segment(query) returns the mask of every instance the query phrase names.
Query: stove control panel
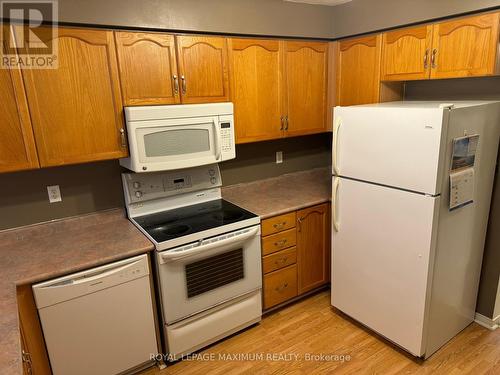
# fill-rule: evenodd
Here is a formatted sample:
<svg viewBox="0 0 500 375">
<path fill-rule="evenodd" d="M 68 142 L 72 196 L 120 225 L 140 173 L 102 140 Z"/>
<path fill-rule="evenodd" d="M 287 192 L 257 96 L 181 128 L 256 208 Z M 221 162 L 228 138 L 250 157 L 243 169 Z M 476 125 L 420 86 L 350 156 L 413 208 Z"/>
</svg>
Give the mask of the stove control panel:
<svg viewBox="0 0 500 375">
<path fill-rule="evenodd" d="M 127 204 L 139 203 L 171 196 L 208 189 L 222 186 L 220 172 L 218 164 L 211 165 L 172 171 L 145 173 L 123 173 L 122 177 Z"/>
</svg>

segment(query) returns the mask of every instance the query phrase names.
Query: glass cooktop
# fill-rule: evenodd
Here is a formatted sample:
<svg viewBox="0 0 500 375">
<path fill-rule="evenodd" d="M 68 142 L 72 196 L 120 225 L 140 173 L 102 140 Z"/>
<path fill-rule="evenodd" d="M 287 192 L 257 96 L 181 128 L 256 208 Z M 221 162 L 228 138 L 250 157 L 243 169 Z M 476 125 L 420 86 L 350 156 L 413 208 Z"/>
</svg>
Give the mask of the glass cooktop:
<svg viewBox="0 0 500 375">
<path fill-rule="evenodd" d="M 146 215 L 135 218 L 136 222 L 158 243 L 221 226 L 256 217 L 258 216 L 229 202 L 222 199 L 202 203 L 183 207 L 154 214 Z"/>
</svg>

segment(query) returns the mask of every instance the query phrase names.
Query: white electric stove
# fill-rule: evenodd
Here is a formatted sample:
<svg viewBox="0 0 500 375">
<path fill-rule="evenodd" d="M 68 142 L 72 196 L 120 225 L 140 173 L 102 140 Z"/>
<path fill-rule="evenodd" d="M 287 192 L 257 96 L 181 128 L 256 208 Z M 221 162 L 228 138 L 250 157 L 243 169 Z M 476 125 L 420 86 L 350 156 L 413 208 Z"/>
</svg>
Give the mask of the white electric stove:
<svg viewBox="0 0 500 375">
<path fill-rule="evenodd" d="M 128 218 L 156 245 L 156 262 L 160 295 L 165 349 L 170 358 L 190 353 L 261 320 L 262 304 L 261 250 L 260 245 L 260 218 L 256 215 L 222 199 L 221 194 L 221 177 L 219 168 L 217 164 L 180 170 L 142 174 L 126 173 L 122 174 Z"/>
</svg>

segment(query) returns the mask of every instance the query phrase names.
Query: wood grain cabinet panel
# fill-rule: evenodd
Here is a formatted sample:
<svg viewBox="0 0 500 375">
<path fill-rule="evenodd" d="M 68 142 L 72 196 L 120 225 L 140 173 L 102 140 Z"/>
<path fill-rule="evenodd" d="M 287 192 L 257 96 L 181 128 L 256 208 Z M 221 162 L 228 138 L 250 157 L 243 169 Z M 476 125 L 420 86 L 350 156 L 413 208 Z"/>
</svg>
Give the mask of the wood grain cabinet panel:
<svg viewBox="0 0 500 375">
<path fill-rule="evenodd" d="M 87 162 L 124 157 L 128 154 L 123 126 L 122 103 L 119 84 L 113 31 L 59 28 L 58 33 L 58 69 L 27 69 L 22 71 L 24 79 L 41 167 Z M 44 43 L 51 44 L 54 40 L 44 39 Z"/>
<path fill-rule="evenodd" d="M 242 143 L 281 138 L 283 134 L 284 95 L 282 42 L 275 40 L 241 39 L 229 39 L 229 50 L 231 97 L 234 104 L 234 111 L 236 135 L 236 143 Z"/>
<path fill-rule="evenodd" d="M 297 296 L 297 265 L 291 265 L 291 266 L 266 274 L 263 281 L 264 287 L 264 308 L 267 309 L 286 301 L 296 296 Z"/>
<path fill-rule="evenodd" d="M 293 246 L 296 244 L 296 232 L 295 228 L 293 228 L 288 230 L 267 236 L 262 239 L 262 254 L 267 255 L 285 248 Z"/>
<path fill-rule="evenodd" d="M 499 30 L 499 13 L 490 13 L 477 16 L 464 18 L 435 24 L 433 31 L 433 49 L 431 53 L 431 63 L 432 67 L 431 78 L 436 79 L 491 75 L 497 73 L 498 64 Z"/>
<path fill-rule="evenodd" d="M 16 67 L 11 69 L 0 69 L 0 94 L 2 102 L 2 108 L 0 112 L 0 172 L 5 172 L 31 169 L 39 167 L 28 107 L 25 95 L 21 73 Z M 3 53 L 4 43 L 0 40 L 0 59 L 4 57 Z"/>
<path fill-rule="evenodd" d="M 298 294 L 301 294 L 324 285 L 329 281 L 328 262 L 330 250 L 330 225 L 329 204 L 323 204 L 304 209 L 297 212 L 297 256 Z"/>
<path fill-rule="evenodd" d="M 177 36 L 176 38 L 178 65 L 179 71 L 182 102 L 187 103 L 224 102 L 229 101 L 228 63 L 227 44 L 226 38 L 220 37 L 198 36 Z"/>
<path fill-rule="evenodd" d="M 337 105 L 346 106 L 360 104 L 376 103 L 379 102 L 380 86 L 380 67 L 381 45 L 381 36 L 378 35 L 364 37 L 340 41 L 337 46 L 336 62 L 337 72 Z"/>
<path fill-rule="evenodd" d="M 179 82 L 175 52 L 175 41 L 173 35 L 154 33 L 124 32 L 115 32 L 116 44 L 123 100 L 125 105 L 147 105 L 180 103 Z"/>
<path fill-rule="evenodd" d="M 316 42 L 287 41 L 285 44 L 285 61 L 287 92 L 287 119 L 285 125 L 286 136 L 293 136 L 316 133 L 326 131 L 326 108 L 327 92 L 328 70 L 328 43 Z"/>
<path fill-rule="evenodd" d="M 266 274 L 274 271 L 288 266 L 296 263 L 297 256 L 295 247 L 293 247 L 265 256 L 262 259 L 262 265 L 263 273 Z"/>
<path fill-rule="evenodd" d="M 271 234 L 280 232 L 295 227 L 296 216 L 296 212 L 290 212 L 285 214 L 266 219 L 262 220 L 261 228 L 262 236 L 266 236 Z"/>
<path fill-rule="evenodd" d="M 389 32 L 383 34 L 382 39 L 381 79 L 396 81 L 425 79 L 429 78 L 430 70 L 430 56 L 432 45 L 432 25 L 425 25 L 419 27 L 397 30 Z"/>
</svg>

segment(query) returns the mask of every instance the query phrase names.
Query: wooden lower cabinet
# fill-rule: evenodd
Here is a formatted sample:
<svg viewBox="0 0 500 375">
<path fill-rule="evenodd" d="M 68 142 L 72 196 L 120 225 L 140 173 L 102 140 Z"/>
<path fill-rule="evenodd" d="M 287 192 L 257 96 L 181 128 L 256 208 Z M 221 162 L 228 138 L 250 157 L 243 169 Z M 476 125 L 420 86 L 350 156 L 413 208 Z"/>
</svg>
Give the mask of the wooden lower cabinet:
<svg viewBox="0 0 500 375">
<path fill-rule="evenodd" d="M 330 236 L 330 206 L 328 202 L 301 210 L 270 218 L 262 221 L 262 258 L 264 301 L 264 309 L 266 310 L 286 302 L 300 295 L 321 287 L 329 282 Z"/>
<path fill-rule="evenodd" d="M 51 375 L 50 365 L 39 318 L 32 291 L 31 285 L 22 285 L 17 287 L 17 299 L 19 314 L 19 324 L 21 336 L 22 355 L 23 367 L 23 373 L 31 375 Z"/>
</svg>

